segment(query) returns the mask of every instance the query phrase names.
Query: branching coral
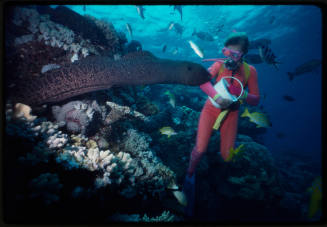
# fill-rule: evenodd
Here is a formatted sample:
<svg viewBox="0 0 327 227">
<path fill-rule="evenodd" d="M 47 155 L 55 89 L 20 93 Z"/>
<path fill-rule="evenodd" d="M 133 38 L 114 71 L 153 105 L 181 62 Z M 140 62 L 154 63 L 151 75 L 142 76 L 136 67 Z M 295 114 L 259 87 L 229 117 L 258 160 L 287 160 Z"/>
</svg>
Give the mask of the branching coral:
<svg viewBox="0 0 327 227">
<path fill-rule="evenodd" d="M 166 186 L 176 177 L 170 169 L 163 165 L 155 155 L 149 148 L 150 137 L 140 133 L 133 129 L 128 130 L 123 136 L 122 141 L 118 143 L 119 151 L 103 150 L 99 149 L 97 143 L 80 134 L 78 135 L 69 135 L 58 130 L 58 123 L 54 124 L 43 119 L 37 121 L 33 122 L 22 121 L 16 122 L 19 126 L 16 131 L 12 130 L 10 135 L 16 136 L 21 128 L 27 130 L 28 135 L 30 131 L 33 138 L 38 138 L 40 148 L 45 147 L 44 151 L 55 155 L 55 160 L 59 163 L 63 165 L 69 170 L 73 168 L 81 168 L 96 172 L 97 177 L 94 181 L 95 189 L 112 185 L 120 186 L 118 193 L 128 198 L 135 196 L 137 194 L 146 194 L 153 195 L 164 191 Z M 24 161 L 34 157 L 38 159 L 37 162 L 40 162 L 42 158 L 46 159 L 47 155 L 27 155 L 20 159 Z M 8 118 L 8 126 L 13 124 Z"/>
</svg>

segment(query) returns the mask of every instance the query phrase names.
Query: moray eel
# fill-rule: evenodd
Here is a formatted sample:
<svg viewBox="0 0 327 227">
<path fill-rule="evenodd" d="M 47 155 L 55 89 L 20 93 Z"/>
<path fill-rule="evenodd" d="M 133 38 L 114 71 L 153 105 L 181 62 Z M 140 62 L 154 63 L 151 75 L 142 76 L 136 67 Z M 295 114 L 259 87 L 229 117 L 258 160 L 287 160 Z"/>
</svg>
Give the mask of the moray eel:
<svg viewBox="0 0 327 227">
<path fill-rule="evenodd" d="M 119 60 L 113 60 L 107 57 L 95 56 L 90 56 L 79 61 L 65 65 L 58 69 L 54 69 L 29 81 L 25 81 L 15 89 L 15 93 L 13 101 L 23 103 L 29 105 L 38 105 L 46 103 L 57 102 L 82 94 L 90 92 L 109 88 L 115 85 L 121 86 L 128 85 L 166 84 L 200 85 L 210 80 L 210 75 L 206 69 L 199 64 L 185 61 L 176 61 L 158 58 L 147 51 L 140 51 L 127 54 Z"/>
</svg>

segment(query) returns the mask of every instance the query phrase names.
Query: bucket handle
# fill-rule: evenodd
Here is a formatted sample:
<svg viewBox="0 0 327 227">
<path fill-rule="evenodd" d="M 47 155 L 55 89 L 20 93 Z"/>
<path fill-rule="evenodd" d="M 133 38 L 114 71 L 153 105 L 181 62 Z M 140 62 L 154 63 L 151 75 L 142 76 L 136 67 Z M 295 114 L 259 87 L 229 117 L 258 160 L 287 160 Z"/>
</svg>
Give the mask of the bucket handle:
<svg viewBox="0 0 327 227">
<path fill-rule="evenodd" d="M 242 96 L 244 92 L 244 88 L 243 85 L 241 81 L 235 77 L 231 76 L 224 76 L 226 77 L 222 77 L 222 79 L 225 78 L 232 78 L 239 82 L 239 83 L 241 86 L 242 91 L 241 91 L 240 95 L 235 99 L 237 100 Z"/>
</svg>

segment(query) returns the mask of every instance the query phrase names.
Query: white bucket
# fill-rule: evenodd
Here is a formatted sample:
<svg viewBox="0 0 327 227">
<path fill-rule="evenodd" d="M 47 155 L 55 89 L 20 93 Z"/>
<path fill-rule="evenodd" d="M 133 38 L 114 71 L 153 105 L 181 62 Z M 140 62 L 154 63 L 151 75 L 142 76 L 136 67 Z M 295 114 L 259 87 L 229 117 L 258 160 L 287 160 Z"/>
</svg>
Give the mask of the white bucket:
<svg viewBox="0 0 327 227">
<path fill-rule="evenodd" d="M 222 98 L 230 100 L 234 102 L 236 102 L 243 94 L 244 89 L 242 84 L 241 81 L 234 77 L 228 76 L 224 77 L 219 81 L 219 82 L 214 85 L 215 90 L 220 94 Z M 227 88 L 228 82 L 224 79 L 227 78 L 233 78 L 240 83 L 241 87 L 242 90 L 240 95 L 237 97 L 229 93 Z M 220 105 L 214 101 L 210 96 L 209 98 L 211 102 L 216 108 L 220 108 Z"/>
</svg>

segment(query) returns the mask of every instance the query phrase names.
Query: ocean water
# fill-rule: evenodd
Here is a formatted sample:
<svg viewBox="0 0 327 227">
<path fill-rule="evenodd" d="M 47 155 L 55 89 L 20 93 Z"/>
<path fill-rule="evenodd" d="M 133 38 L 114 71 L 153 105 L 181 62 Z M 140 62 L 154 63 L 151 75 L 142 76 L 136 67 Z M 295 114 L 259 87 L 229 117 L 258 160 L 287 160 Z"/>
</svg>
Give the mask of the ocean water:
<svg viewBox="0 0 327 227">
<path fill-rule="evenodd" d="M 83 11 L 83 6 L 69 5 L 69 7 L 80 14 L 87 14 L 112 22 L 117 30 L 126 31 L 125 24 L 129 23 L 133 29 L 133 37 L 142 43 L 144 49 L 150 51 L 158 57 L 196 62 L 208 67 L 210 63 L 203 63 L 190 47 L 187 41 L 194 40 L 203 50 L 206 58 L 224 57 L 221 51 L 225 39 L 233 30 L 246 32 L 250 40 L 265 38 L 271 40 L 271 48 L 281 63 L 278 72 L 272 65 L 262 64 L 254 65 L 258 73 L 258 81 L 261 94 L 267 94 L 263 106 L 268 112 L 274 126 L 265 133 L 265 145 L 271 149 L 273 153 L 282 153 L 288 150 L 294 150 L 299 153 L 309 154 L 320 164 L 321 150 L 321 105 L 322 87 L 321 66 L 310 73 L 305 74 L 290 82 L 286 72 L 292 72 L 297 66 L 310 60 L 322 58 L 322 15 L 319 7 L 308 5 L 274 5 L 270 6 L 250 5 L 226 5 L 222 6 L 192 5 L 183 7 L 183 18 L 181 22 L 179 13 L 172 10 L 173 6 L 144 6 L 145 10 L 144 15 L 146 19 L 142 20 L 136 11 L 135 6 L 86 6 L 86 12 Z M 161 28 L 165 28 L 173 21 L 180 23 L 185 29 L 181 37 L 174 32 L 158 32 Z M 215 41 L 211 42 L 200 40 L 191 34 L 195 30 L 209 32 L 216 30 L 214 36 Z M 282 99 L 282 95 L 289 95 L 295 98 L 295 102 L 288 102 Z M 274 135 L 279 132 L 285 133 L 285 138 L 281 141 Z M 177 55 L 172 55 L 173 50 L 177 47 L 180 51 Z M 162 52 L 163 45 L 167 45 L 166 53 Z M 257 53 L 257 50 L 250 50 L 251 53 Z M 221 31 L 216 31 L 222 27 Z"/>
<path fill-rule="evenodd" d="M 144 20 L 140 17 L 134 5 L 65 5 L 70 9 L 83 16 L 88 15 L 112 24 L 115 30 L 126 34 L 127 41 L 136 40 L 142 44 L 143 50 L 147 50 L 159 58 L 188 61 L 200 64 L 207 69 L 213 62 L 203 62 L 190 46 L 187 41 L 191 40 L 201 48 L 205 58 L 223 58 L 222 50 L 226 37 L 234 31 L 247 33 L 250 41 L 264 38 L 271 41 L 270 47 L 280 63 L 277 70 L 273 65 L 267 63 L 251 64 L 256 68 L 258 75 L 258 83 L 261 99 L 259 106 L 264 108 L 255 110 L 259 112 L 265 112 L 273 126 L 260 133 L 260 138 L 251 138 L 267 148 L 275 161 L 275 166 L 280 172 L 281 181 L 285 191 L 283 208 L 287 207 L 288 202 L 292 203 L 289 213 L 280 211 L 277 205 L 274 209 L 253 216 L 248 219 L 266 222 L 275 221 L 307 221 L 305 214 L 309 208 L 308 202 L 311 194 L 306 194 L 306 199 L 299 199 L 301 194 L 306 193 L 306 189 L 311 186 L 314 178 L 321 175 L 322 129 L 322 65 L 316 67 L 310 71 L 297 76 L 291 81 L 288 76 L 288 72 L 293 72 L 300 65 L 314 59 L 322 59 L 322 15 L 319 7 L 308 5 L 188 5 L 182 6 L 182 20 L 179 12 L 168 5 L 144 5 Z M 165 164 L 176 172 L 179 185 L 183 183 L 184 172 L 186 168 L 176 171 L 177 167 L 167 161 L 164 156 L 173 157 L 174 144 L 167 143 L 167 148 L 164 140 L 157 139 L 158 133 L 147 132 L 153 139 L 151 147 Z M 224 221 L 232 220 L 233 215 L 222 217 L 217 216 L 218 211 L 223 208 L 216 204 L 203 207 L 206 202 L 197 202 L 198 215 L 196 220 L 203 221 Z M 220 171 L 209 165 L 206 170 L 200 173 L 200 182 L 196 192 L 201 192 L 201 180 L 208 182 L 213 191 L 208 190 L 213 194 L 218 191 L 219 184 L 214 177 L 220 174 L 212 171 Z M 161 101 L 163 91 L 173 89 L 173 85 L 151 85 L 152 92 L 148 94 L 148 98 L 153 100 L 157 103 Z M 220 198 L 222 206 L 227 203 L 226 210 L 232 211 L 234 206 L 239 206 L 239 210 L 247 208 L 246 202 L 238 205 L 236 199 Z M 300 168 L 294 168 L 294 172 L 287 173 L 288 164 L 290 167 L 304 165 L 308 173 L 306 178 L 302 182 Z M 214 41 L 205 41 L 191 34 L 195 31 L 200 32 L 207 32 L 213 37 Z M 151 206 L 161 204 L 156 199 L 142 205 L 142 214 L 149 212 Z M 188 105 L 187 101 L 196 97 L 187 97 L 187 91 L 182 98 L 176 97 L 178 107 Z M 187 166 L 192 146 L 185 145 L 183 161 L 185 168 Z M 186 87 L 194 96 L 205 97 L 203 92 L 197 87 Z M 183 31 L 180 35 L 173 29 L 167 29 L 171 22 L 177 23 L 183 27 Z M 209 155 L 219 156 L 219 145 L 209 145 Z M 192 139 L 188 138 L 187 143 L 194 144 L 195 140 L 194 128 L 188 127 Z M 235 215 L 246 221 L 246 214 L 252 215 L 250 207 L 249 211 Z M 111 208 L 108 216 L 113 215 L 116 211 L 122 213 L 128 210 Z M 132 27 L 132 38 L 126 28 L 126 22 Z M 295 100 L 291 102 L 284 99 L 284 95 L 292 96 Z M 181 146 L 185 138 L 180 138 L 175 145 Z M 138 206 L 137 200 L 131 200 L 131 207 Z M 130 215 L 136 213 L 137 209 L 131 209 L 126 212 Z M 251 49 L 248 53 L 259 54 L 258 49 Z M 30 200 L 27 199 L 20 208 L 27 207 Z M 199 105 L 188 106 L 200 112 Z M 178 216 L 183 216 L 173 208 L 171 212 Z M 217 135 L 211 137 L 211 143 L 215 143 Z M 125 216 L 125 220 L 132 221 L 132 216 Z M 160 105 L 159 111 L 163 111 L 165 103 Z M 63 214 L 60 218 L 72 220 Z M 106 217 L 101 213 L 101 218 L 107 221 Z M 156 215 L 161 210 L 156 206 Z M 30 178 L 35 178 L 37 174 L 31 174 Z M 245 131 L 245 135 L 252 135 L 249 128 L 249 134 Z M 51 209 L 60 209 L 60 205 Z M 218 209 L 217 213 L 209 209 Z M 169 126 L 166 119 L 164 126 Z M 292 184 L 284 183 L 293 180 Z M 210 163 L 208 159 L 201 161 Z M 94 206 L 97 202 L 89 202 Z M 85 218 L 88 223 L 93 221 Z M 163 152 L 173 152 L 168 155 Z M 162 50 L 166 44 L 166 51 Z M 203 209 L 203 214 L 198 210 Z M 50 7 L 56 9 L 56 5 Z M 50 116 L 47 120 L 53 120 Z M 139 220 L 138 216 L 133 218 Z"/>
</svg>

